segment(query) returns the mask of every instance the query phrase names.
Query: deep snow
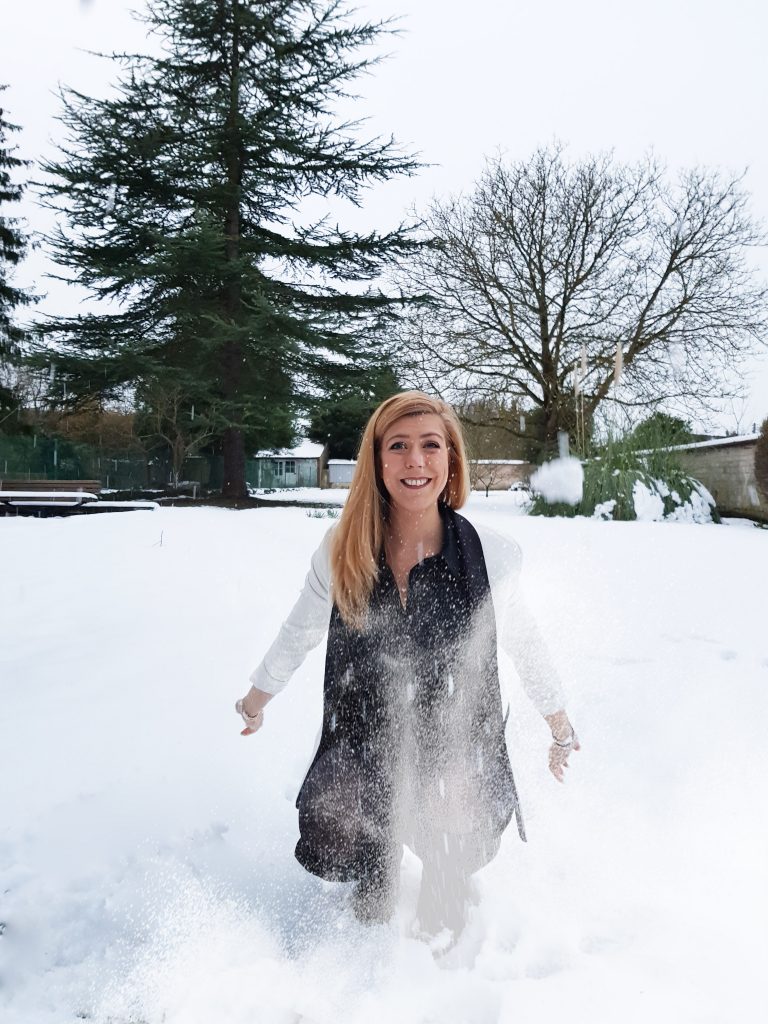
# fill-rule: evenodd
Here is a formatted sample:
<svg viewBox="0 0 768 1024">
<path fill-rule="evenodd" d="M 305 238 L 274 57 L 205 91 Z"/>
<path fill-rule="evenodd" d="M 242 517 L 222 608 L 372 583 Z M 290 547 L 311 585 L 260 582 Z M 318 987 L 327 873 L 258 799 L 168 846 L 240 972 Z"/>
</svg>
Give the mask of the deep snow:
<svg viewBox="0 0 768 1024">
<path fill-rule="evenodd" d="M 473 496 L 467 515 L 516 537 L 524 548 L 527 592 L 567 685 L 568 707 L 583 745 L 561 787 L 546 773 L 547 728 L 514 684 L 509 742 L 529 831 L 527 846 L 509 829 L 497 861 L 478 876 L 482 899 L 455 958 L 440 965 L 410 934 L 419 862 L 405 855 L 401 915 L 392 927 L 362 928 L 347 909 L 344 889 L 306 875 L 291 857 L 297 831 L 293 802 L 319 728 L 323 652 L 319 648 L 268 710 L 265 729 L 245 740 L 232 706 L 303 582 L 310 553 L 330 524 L 296 508 L 239 512 L 196 508 L 65 519 L 0 519 L 0 640 L 2 819 L 0 837 L 1 1017 L 8 1024 L 62 1024 L 81 1019 L 113 1024 L 245 1024 L 542 1022 L 728 1024 L 760 1015 L 768 950 L 768 832 L 765 811 L 768 640 L 765 622 L 768 533 L 752 528 L 514 517 L 505 496 Z"/>
</svg>

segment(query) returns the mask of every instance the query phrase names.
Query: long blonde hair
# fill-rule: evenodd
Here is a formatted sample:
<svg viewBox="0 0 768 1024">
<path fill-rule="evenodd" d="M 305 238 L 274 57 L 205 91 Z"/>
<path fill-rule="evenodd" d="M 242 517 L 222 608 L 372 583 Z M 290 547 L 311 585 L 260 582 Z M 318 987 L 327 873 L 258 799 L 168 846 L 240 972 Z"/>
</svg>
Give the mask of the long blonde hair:
<svg viewBox="0 0 768 1024">
<path fill-rule="evenodd" d="M 469 471 L 461 426 L 453 408 L 445 402 L 418 391 L 408 391 L 393 396 L 383 402 L 370 417 L 361 439 L 356 466 L 348 498 L 331 542 L 331 574 L 334 600 L 345 623 L 358 630 L 363 627 L 370 596 L 378 575 L 378 562 L 384 541 L 384 528 L 389 502 L 379 468 L 379 453 L 383 437 L 394 422 L 401 417 L 434 414 L 440 416 L 446 432 L 449 458 L 448 480 L 439 499 L 454 510 L 462 507 L 470 492 Z"/>
</svg>

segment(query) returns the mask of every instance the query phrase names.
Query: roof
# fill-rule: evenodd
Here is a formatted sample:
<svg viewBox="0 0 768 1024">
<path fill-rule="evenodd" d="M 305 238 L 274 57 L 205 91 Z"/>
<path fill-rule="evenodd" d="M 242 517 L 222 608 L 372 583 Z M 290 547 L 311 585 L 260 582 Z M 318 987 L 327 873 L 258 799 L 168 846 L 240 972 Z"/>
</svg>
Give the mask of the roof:
<svg viewBox="0 0 768 1024">
<path fill-rule="evenodd" d="M 678 451 L 682 451 L 707 447 L 714 447 L 739 444 L 755 443 L 760 436 L 757 432 L 752 434 L 733 436 L 732 437 L 716 438 L 704 441 L 681 445 L 672 446 L 669 450 Z"/>
<path fill-rule="evenodd" d="M 475 459 L 470 460 L 471 464 L 480 465 L 525 465 L 530 463 L 525 460 L 517 459 Z"/>
<path fill-rule="evenodd" d="M 273 458 L 306 459 L 318 459 L 322 454 L 324 449 L 324 445 L 316 444 L 304 438 L 292 449 L 263 450 L 255 453 L 253 458 L 258 458 L 268 459 Z"/>
</svg>

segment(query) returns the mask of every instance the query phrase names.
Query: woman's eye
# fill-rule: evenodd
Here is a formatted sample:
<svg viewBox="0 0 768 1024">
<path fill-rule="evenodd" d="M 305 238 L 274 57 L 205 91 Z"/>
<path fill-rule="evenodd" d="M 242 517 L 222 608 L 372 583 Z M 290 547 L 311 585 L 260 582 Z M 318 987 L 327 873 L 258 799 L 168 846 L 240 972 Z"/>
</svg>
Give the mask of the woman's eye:
<svg viewBox="0 0 768 1024">
<path fill-rule="evenodd" d="M 390 450 L 400 450 L 404 449 L 405 445 L 401 440 L 397 442 L 393 442 L 391 446 L 390 445 Z"/>
<path fill-rule="evenodd" d="M 440 446 L 438 442 L 427 442 L 425 446 L 425 447 L 430 448 L 439 449 Z"/>
</svg>

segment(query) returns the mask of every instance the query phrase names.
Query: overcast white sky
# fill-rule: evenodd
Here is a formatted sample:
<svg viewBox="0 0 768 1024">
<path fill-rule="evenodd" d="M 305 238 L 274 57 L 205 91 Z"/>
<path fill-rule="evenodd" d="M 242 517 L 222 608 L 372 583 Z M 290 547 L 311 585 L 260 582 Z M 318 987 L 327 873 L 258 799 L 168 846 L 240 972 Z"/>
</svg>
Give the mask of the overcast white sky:
<svg viewBox="0 0 768 1024">
<path fill-rule="evenodd" d="M 371 118 L 371 133 L 393 134 L 430 164 L 418 177 L 374 189 L 368 205 L 378 226 L 402 219 L 411 205 L 423 206 L 431 196 L 470 188 L 486 155 L 500 149 L 512 158 L 526 157 L 535 146 L 559 137 L 575 155 L 613 148 L 619 158 L 633 160 L 652 149 L 673 168 L 698 163 L 739 171 L 748 168 L 746 181 L 756 215 L 768 222 L 768 139 L 766 132 L 768 5 L 762 0 L 646 0 L 642 3 L 613 0 L 358 0 L 357 6 L 366 17 L 402 16 L 402 34 L 389 42 L 392 57 L 362 84 L 358 114 Z M 83 52 L 145 48 L 144 31 L 129 15 L 145 0 L 1 0 L 0 81 L 10 85 L 0 101 L 23 130 L 17 137 L 21 155 L 34 160 L 50 152 L 57 136 L 58 82 L 97 94 L 112 79 L 114 67 Z M 768 360 L 764 354 L 749 364 L 751 399 L 722 415 L 722 429 L 748 429 L 768 414 Z M 63 286 L 43 281 L 44 252 L 32 256 L 19 283 L 34 283 L 48 294 L 41 307 L 51 312 L 71 311 L 73 299 Z M 24 209 L 31 228 L 44 229 L 48 217 L 30 201 Z M 764 275 L 768 274 L 768 253 L 755 253 Z"/>
</svg>

